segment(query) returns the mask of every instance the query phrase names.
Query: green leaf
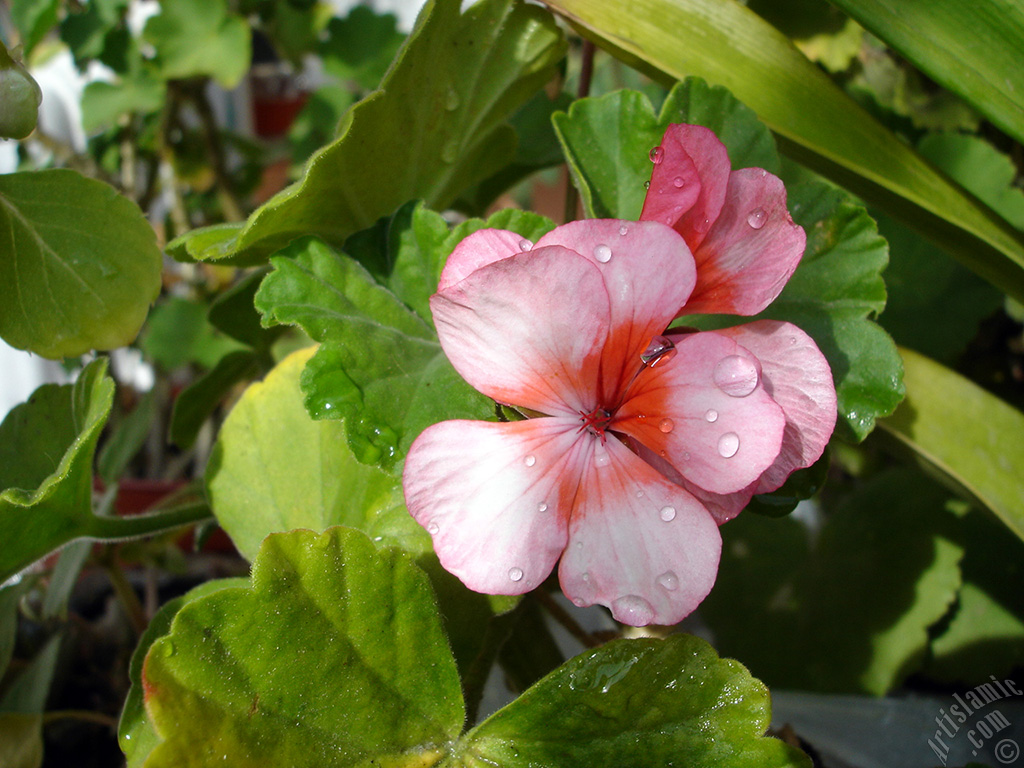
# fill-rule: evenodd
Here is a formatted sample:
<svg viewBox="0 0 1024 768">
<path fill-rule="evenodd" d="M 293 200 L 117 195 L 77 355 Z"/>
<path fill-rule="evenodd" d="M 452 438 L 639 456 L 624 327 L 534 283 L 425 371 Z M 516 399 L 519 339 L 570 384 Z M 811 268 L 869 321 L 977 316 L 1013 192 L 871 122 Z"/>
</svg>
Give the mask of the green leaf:
<svg viewBox="0 0 1024 768">
<path fill-rule="evenodd" d="M 640 215 L 646 193 L 645 184 L 651 177 L 650 150 L 659 144 L 668 125 L 674 123 L 700 124 L 712 129 L 727 148 L 733 169 L 758 166 L 778 174 L 779 161 L 772 136 L 752 111 L 734 98 L 724 87 L 711 87 L 698 78 L 689 78 L 673 87 L 657 116 L 647 96 L 637 91 L 618 91 L 602 97 L 576 100 L 567 113 L 557 113 L 553 120 L 589 217 L 637 220 Z"/>
<path fill-rule="evenodd" d="M 122 26 L 122 22 L 129 0 L 91 0 L 84 8 L 69 8 L 68 13 L 60 24 L 60 38 L 69 46 L 78 66 L 84 70 L 90 59 L 100 58 L 108 44 L 108 40 L 116 35 L 115 30 Z"/>
<path fill-rule="evenodd" d="M 218 333 L 207 320 L 207 308 L 202 303 L 172 296 L 155 307 L 140 340 L 140 347 L 147 357 L 167 371 L 171 371 L 190 363 L 194 362 L 211 369 L 225 354 L 242 350 L 239 343 Z"/>
<path fill-rule="evenodd" d="M 319 241 L 308 239 L 295 243 L 272 260 L 276 270 L 266 278 L 256 298 L 257 307 L 264 315 L 264 323 L 296 323 L 323 345 L 304 371 L 302 381 L 308 411 L 316 418 L 345 418 L 349 441 L 358 460 L 392 467 L 404 454 L 415 437 L 427 426 L 445 418 L 485 418 L 492 414 L 491 402 L 464 383 L 446 359 L 431 325 L 373 279 L 366 270 L 350 258 L 337 254 Z"/>
<path fill-rule="evenodd" d="M 1024 462 L 1024 414 L 951 370 L 906 348 L 900 350 L 904 363 L 907 398 L 893 416 L 879 423 L 884 430 L 903 445 L 925 465 L 968 498 L 993 512 L 1020 538 L 1024 538 L 1024 486 L 1019 471 Z"/>
<path fill-rule="evenodd" d="M 13 0 L 10 7 L 10 13 L 16 27 L 20 30 L 24 57 L 28 57 L 36 46 L 57 23 L 59 0 Z"/>
<path fill-rule="evenodd" d="M 327 37 L 320 44 L 318 51 L 327 74 L 343 82 L 352 80 L 367 92 L 377 87 L 405 39 L 405 35 L 396 29 L 397 18 L 392 14 L 378 14 L 368 6 L 358 5 L 353 7 L 346 18 L 332 18 L 327 27 Z"/>
<path fill-rule="evenodd" d="M 2 41 L 0 41 L 0 140 L 9 138 L 20 139 L 27 137 L 36 128 L 38 109 L 43 95 L 37 83 L 20 63 L 12 59 Z"/>
<path fill-rule="evenodd" d="M 142 676 L 145 656 L 154 642 L 169 633 L 173 619 L 182 608 L 190 602 L 225 588 L 248 586 L 248 578 L 226 578 L 207 582 L 191 590 L 186 594 L 169 601 L 160 608 L 146 627 L 132 656 L 129 667 L 130 686 L 118 725 L 118 741 L 127 760 L 128 768 L 141 768 L 150 753 L 160 741 L 144 709 Z"/>
<path fill-rule="evenodd" d="M 835 4 L 944 87 L 964 97 L 1003 130 L 1020 141 L 1024 141 L 1024 76 L 1019 65 L 1019 53 L 1024 45 L 1024 15 L 1014 0 L 978 0 L 969 4 L 949 0 L 832 0 Z"/>
<path fill-rule="evenodd" d="M 166 82 L 155 77 L 144 68 L 124 74 L 116 83 L 97 81 L 87 84 L 82 97 L 83 129 L 90 134 L 116 126 L 122 116 L 135 113 L 146 114 L 158 112 L 164 105 L 167 94 Z"/>
<path fill-rule="evenodd" d="M 25 666 L 0 698 L 0 712 L 12 712 L 24 714 L 38 714 L 44 710 L 58 659 L 62 635 L 58 634 L 51 637 L 32 660 Z"/>
<path fill-rule="evenodd" d="M 766 768 L 770 766 L 810 766 L 805 755 L 776 739 L 763 737 L 770 721 L 770 702 L 767 689 L 734 660 L 720 659 L 706 642 L 688 635 L 674 635 L 664 640 L 618 640 L 572 659 L 466 735 L 455 746 L 451 765 L 469 768 L 498 765 L 513 768 L 542 765 L 548 768 L 626 765 L 637 767 L 679 765 Z"/>
<path fill-rule="evenodd" d="M 963 551 L 956 542 L 954 517 L 944 510 L 948 496 L 915 473 L 891 472 L 878 477 L 847 495 L 842 503 L 830 513 L 812 543 L 803 524 L 791 518 L 773 520 L 745 514 L 723 527 L 723 556 L 716 585 L 699 610 L 715 634 L 718 649 L 739 659 L 771 686 L 812 690 L 884 694 L 922 664 L 929 645 L 928 629 L 946 613 L 960 586 L 959 560 Z"/>
<path fill-rule="evenodd" d="M 132 460 L 145 443 L 151 432 L 158 415 L 156 397 L 152 391 L 141 396 L 133 409 L 117 426 L 107 438 L 96 462 L 96 471 L 105 484 L 109 485 L 118 481 Z"/>
<path fill-rule="evenodd" d="M 10 345 L 53 358 L 79 355 L 93 349 L 113 349 L 132 342 L 159 290 L 162 259 L 155 241 L 155 232 L 135 205 L 108 186 L 69 170 L 56 170 L 0 175 L 0 334 Z"/>
<path fill-rule="evenodd" d="M 621 58 L 644 68 L 666 81 L 696 74 L 726 87 L 755 111 L 780 139 L 783 153 L 836 181 L 870 203 L 891 212 L 940 245 L 975 272 L 1019 300 L 1024 298 L 1024 238 L 933 168 L 901 140 L 878 123 L 795 48 L 788 39 L 736 0 L 546 0 L 547 6 L 570 19 L 576 27 Z M 993 88 L 1002 88 L 1002 80 L 993 82 Z M 925 13 L 927 4 L 915 3 Z"/>
<path fill-rule="evenodd" d="M 548 14 L 539 8 L 509 0 L 484 0 L 460 15 L 458 0 L 434 0 L 425 6 L 418 23 L 378 91 L 349 110 L 337 139 L 312 158 L 302 179 L 267 202 L 252 215 L 240 232 L 221 227 L 208 235 L 205 229 L 169 249 L 176 258 L 229 259 L 234 263 L 256 264 L 301 235 L 316 235 L 338 248 L 350 234 L 369 227 L 410 199 L 423 199 L 431 208 L 444 209 L 465 189 L 494 174 L 512 160 L 516 142 L 514 131 L 503 122 L 550 78 L 565 49 L 564 38 Z"/>
<path fill-rule="evenodd" d="M 310 348 L 293 353 L 270 372 L 265 380 L 251 385 L 230 413 L 221 430 L 206 472 L 207 492 L 219 521 L 242 554 L 252 560 L 264 538 L 270 533 L 306 528 L 318 531 L 340 523 L 361 530 L 367 535 L 419 555 L 430 551 L 429 539 L 405 508 L 398 478 L 357 461 L 347 445 L 345 424 L 336 420 L 313 421 L 304 409 L 299 384 L 300 373 L 316 348 Z"/>
<path fill-rule="evenodd" d="M 224 355 L 213 368 L 182 391 L 174 401 L 169 432 L 169 440 L 181 448 L 191 448 L 203 425 L 216 409 L 231 393 L 239 383 L 255 377 L 259 371 L 258 359 L 252 351 L 238 350 Z"/>
<path fill-rule="evenodd" d="M 0 764 L 8 768 L 41 768 L 43 759 L 42 714 L 0 713 Z"/>
<path fill-rule="evenodd" d="M 180 79 L 206 75 L 214 78 L 224 87 L 229 89 L 237 85 L 249 67 L 251 55 L 251 36 L 249 27 L 244 19 L 230 11 L 225 0 L 163 0 L 160 5 L 160 13 L 150 18 L 143 31 L 143 38 L 156 49 L 158 64 L 164 79 Z"/>
<path fill-rule="evenodd" d="M 34 584 L 34 579 L 26 578 L 16 583 L 0 587 L 0 679 L 2 679 L 12 658 L 15 645 L 16 633 L 18 622 L 18 606 L 23 596 Z"/>
<path fill-rule="evenodd" d="M 27 402 L 12 409 L 0 426 L 0 505 L 0 540 L 6 542 L 0 550 L 0 582 L 57 547 L 89 532 L 91 522 L 92 462 L 97 440 L 111 408 L 114 389 L 113 381 L 105 375 L 107 361 L 102 358 L 87 366 L 74 385 L 45 385 L 37 389 Z"/>
<path fill-rule="evenodd" d="M 426 575 L 398 550 L 378 550 L 359 532 L 337 527 L 319 535 L 305 530 L 273 535 L 265 541 L 254 564 L 251 588 L 227 588 L 188 603 L 174 617 L 170 633 L 152 644 L 143 669 L 147 711 L 162 741 L 146 761 L 148 767 L 224 764 L 241 767 L 271 765 L 308 766 L 431 765 L 460 731 L 464 715 L 457 672 L 448 647 Z"/>
</svg>

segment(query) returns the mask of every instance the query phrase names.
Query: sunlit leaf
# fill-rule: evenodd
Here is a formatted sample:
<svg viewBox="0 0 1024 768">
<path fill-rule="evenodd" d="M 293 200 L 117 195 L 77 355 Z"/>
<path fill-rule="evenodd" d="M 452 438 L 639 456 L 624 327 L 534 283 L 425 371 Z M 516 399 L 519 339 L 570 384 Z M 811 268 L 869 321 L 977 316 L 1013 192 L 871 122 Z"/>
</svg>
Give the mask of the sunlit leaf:
<svg viewBox="0 0 1024 768">
<path fill-rule="evenodd" d="M 160 12 L 148 20 L 142 35 L 156 50 L 158 65 L 164 78 L 186 78 L 207 75 L 213 77 L 225 88 L 235 87 L 249 67 L 251 55 L 250 28 L 243 18 L 231 12 L 225 0 L 163 0 L 160 4 Z"/>
</svg>

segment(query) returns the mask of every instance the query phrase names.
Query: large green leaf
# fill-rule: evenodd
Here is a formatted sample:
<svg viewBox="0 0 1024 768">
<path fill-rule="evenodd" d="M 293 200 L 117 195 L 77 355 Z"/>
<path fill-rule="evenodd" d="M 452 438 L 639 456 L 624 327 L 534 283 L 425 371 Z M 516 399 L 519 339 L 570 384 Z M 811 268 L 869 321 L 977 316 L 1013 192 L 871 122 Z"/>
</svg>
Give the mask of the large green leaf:
<svg viewBox="0 0 1024 768">
<path fill-rule="evenodd" d="M 727 87 L 761 117 L 782 141 L 783 152 L 840 183 L 866 200 L 904 219 L 983 277 L 1018 299 L 1024 299 L 1024 240 L 1008 225 L 941 174 L 864 111 L 774 28 L 736 0 L 545 0 L 548 7 L 565 16 L 585 34 L 627 61 L 643 66 L 662 79 L 679 79 L 695 74 Z"/>
<path fill-rule="evenodd" d="M 0 335 L 11 345 L 53 358 L 80 355 L 92 349 L 113 349 L 132 342 L 160 288 L 161 258 L 152 228 L 135 205 L 108 186 L 67 169 L 0 175 Z"/>
<path fill-rule="evenodd" d="M 687 635 L 675 635 L 663 640 L 619 640 L 570 660 L 461 739 L 448 765 L 470 768 L 499 765 L 504 768 L 602 766 L 660 767 L 675 765 L 730 768 L 811 765 L 804 754 L 776 739 L 763 737 L 770 721 L 770 702 L 767 689 L 736 661 L 721 659 L 703 640 Z"/>
<path fill-rule="evenodd" d="M 349 235 L 368 227 L 410 199 L 424 199 L 430 207 L 443 209 L 463 190 L 494 174 L 513 160 L 517 137 L 504 120 L 550 78 L 565 49 L 564 37 L 548 14 L 539 8 L 510 0 L 484 0 L 460 15 L 458 0 L 431 0 L 379 89 L 348 112 L 338 139 L 312 158 L 301 180 L 273 198 L 254 213 L 243 227 L 199 231 L 172 244 L 168 250 L 178 258 L 223 259 L 250 264 L 265 261 L 267 256 L 301 235 L 316 235 L 339 248 Z"/>
<path fill-rule="evenodd" d="M 1024 414 L 953 371 L 909 349 L 900 349 L 904 363 L 907 398 L 891 417 L 879 423 L 882 428 L 907 448 L 919 459 L 969 498 L 992 511 L 1019 537 L 1024 538 L 1024 484 L 1020 470 L 1024 463 Z"/>
<path fill-rule="evenodd" d="M 896 472 L 883 475 L 851 492 L 829 515 L 813 540 L 804 524 L 792 518 L 774 519 L 745 514 L 723 527 L 723 555 L 717 583 L 699 610 L 715 634 L 718 649 L 739 659 L 771 686 L 815 690 L 884 694 L 923 663 L 929 646 L 929 628 L 945 615 L 960 586 L 959 558 L 963 552 L 952 532 L 956 519 L 944 509 L 948 494 L 914 473 Z"/>
<path fill-rule="evenodd" d="M 163 76 L 168 79 L 180 79 L 206 75 L 215 78 L 224 88 L 234 88 L 249 68 L 251 56 L 251 36 L 249 27 L 244 19 L 230 11 L 226 0 L 162 0 L 159 13 L 148 20 L 142 35 L 156 50 L 156 61 Z"/>
<path fill-rule="evenodd" d="M 335 420 L 314 421 L 305 410 L 299 385 L 300 372 L 315 351 L 314 347 L 293 353 L 270 372 L 265 380 L 251 385 L 236 405 L 222 427 L 206 474 L 207 490 L 218 519 L 241 553 L 252 560 L 266 535 L 302 527 L 318 531 L 340 524 L 356 528 L 377 540 L 386 540 L 418 555 L 431 550 L 428 538 L 404 507 L 399 480 L 377 468 L 358 462 L 347 445 L 345 423 Z"/>
<path fill-rule="evenodd" d="M 944 87 L 962 96 L 1007 133 L 1024 143 L 1024 74 L 1020 66 L 1020 52 L 1024 47 L 1024 8 L 1014 0 L 973 0 L 969 4 L 958 0 L 830 0 Z"/>
<path fill-rule="evenodd" d="M 187 603 L 175 616 L 169 634 L 152 643 L 143 670 L 146 710 L 161 741 L 145 763 L 151 768 L 224 764 L 239 768 L 275 765 L 316 768 L 327 766 L 425 766 L 433 764 L 461 729 L 464 714 L 457 673 L 426 576 L 398 549 L 377 551 L 365 535 L 338 527 L 320 534 L 304 530 L 270 536 L 254 562 L 251 588 L 226 588 Z"/>
<path fill-rule="evenodd" d="M 648 96 L 633 90 L 617 91 L 602 97 L 576 100 L 566 113 L 556 113 L 553 120 L 588 216 L 598 218 L 639 219 L 652 169 L 649 153 L 661 140 L 667 126 L 672 123 L 700 124 L 712 129 L 727 147 L 732 168 L 761 167 L 778 174 L 779 160 L 771 134 L 750 109 L 739 102 L 723 87 L 711 87 L 698 78 L 689 78 L 673 87 L 657 116 Z"/>
</svg>

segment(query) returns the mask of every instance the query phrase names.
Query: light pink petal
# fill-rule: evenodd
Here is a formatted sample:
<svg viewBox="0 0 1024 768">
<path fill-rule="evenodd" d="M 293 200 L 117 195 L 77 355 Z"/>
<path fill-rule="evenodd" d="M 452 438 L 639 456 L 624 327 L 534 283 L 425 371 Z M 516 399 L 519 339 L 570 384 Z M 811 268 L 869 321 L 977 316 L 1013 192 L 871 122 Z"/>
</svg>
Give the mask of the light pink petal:
<svg viewBox="0 0 1024 768">
<path fill-rule="evenodd" d="M 611 408 L 640 366 L 640 357 L 653 337 L 662 333 L 690 294 L 696 279 L 693 261 L 685 241 L 667 226 L 653 222 L 629 222 L 617 220 L 581 220 L 558 227 L 538 240 L 536 249 L 556 244 L 574 250 L 598 267 L 605 283 L 610 302 L 611 329 L 602 353 L 600 402 Z M 581 285 L 571 303 L 579 302 L 586 287 Z"/>
<path fill-rule="evenodd" d="M 430 426 L 413 442 L 403 470 L 403 485 L 409 513 L 431 534 L 435 550 L 444 568 L 462 580 L 470 589 L 489 594 L 520 594 L 537 587 L 550 573 L 566 545 L 568 521 L 582 465 L 580 458 L 582 450 L 577 422 L 561 418 L 540 418 L 508 423 L 449 421 Z"/>
<path fill-rule="evenodd" d="M 631 439 L 631 447 L 643 461 L 649 464 L 670 481 L 680 485 L 698 500 L 707 510 L 719 526 L 736 517 L 749 503 L 755 491 L 756 481 L 740 491 L 728 494 L 716 494 L 705 490 L 688 481 L 664 458 L 642 445 Z"/>
<path fill-rule="evenodd" d="M 729 177 L 725 204 L 703 243 L 693 251 L 697 260 L 698 284 L 684 310 L 686 314 L 707 314 L 718 313 L 752 315 L 761 311 L 777 297 L 797 266 L 804 251 L 806 238 L 803 229 L 792 221 L 786 206 L 786 192 L 781 180 L 761 169 L 749 168 L 733 172 Z"/>
<path fill-rule="evenodd" d="M 582 480 L 569 529 L 569 542 L 558 571 L 564 593 L 578 606 L 600 603 L 609 607 L 617 620 L 629 625 L 674 624 L 693 611 L 714 585 L 722 545 L 716 523 L 700 503 L 684 490 L 664 478 L 615 439 L 608 439 L 602 450 L 595 452 Z M 588 441 L 593 450 L 597 440 Z"/>
<path fill-rule="evenodd" d="M 497 229 L 483 229 L 469 235 L 460 242 L 449 256 L 442 271 L 438 291 L 442 291 L 459 282 L 473 272 L 486 265 L 530 249 L 531 243 L 515 232 Z"/>
<path fill-rule="evenodd" d="M 812 338 L 794 325 L 783 322 L 762 320 L 721 331 L 752 352 L 761 362 L 764 388 L 783 409 L 786 422 L 780 454 L 762 476 L 754 493 L 764 493 L 777 489 L 794 470 L 810 466 L 819 459 L 832 434 L 837 416 L 837 399 L 830 366 Z"/>
<path fill-rule="evenodd" d="M 730 494 L 742 490 L 756 480 L 774 462 L 780 451 L 785 421 L 782 409 L 766 392 L 756 357 L 726 336 L 713 332 L 673 336 L 677 353 L 669 362 L 641 373 L 611 425 L 612 429 L 626 433 L 673 465 L 685 479 L 706 491 L 717 494 Z"/>
<path fill-rule="evenodd" d="M 640 219 L 669 223 L 682 235 L 692 250 L 696 251 L 719 215 L 726 197 L 726 189 L 731 167 L 726 148 L 711 130 L 702 126 L 682 124 L 673 124 L 668 127 L 660 145 L 663 151 L 662 161 L 654 166 L 648 191 Z"/>
<path fill-rule="evenodd" d="M 550 414 L 573 415 L 592 410 L 596 404 L 602 351 L 606 342 L 609 319 L 609 298 L 601 272 L 588 260 L 563 247 L 540 247 L 484 266 L 429 300 L 442 347 L 459 374 L 477 390 L 498 401 Z"/>
</svg>

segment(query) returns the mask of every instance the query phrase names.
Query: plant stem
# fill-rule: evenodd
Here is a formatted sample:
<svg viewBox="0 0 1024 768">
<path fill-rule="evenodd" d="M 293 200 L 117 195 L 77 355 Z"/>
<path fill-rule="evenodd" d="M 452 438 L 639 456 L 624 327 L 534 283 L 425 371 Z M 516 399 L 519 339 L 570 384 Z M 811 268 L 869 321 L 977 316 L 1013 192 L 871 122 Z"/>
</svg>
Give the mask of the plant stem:
<svg viewBox="0 0 1024 768">
<path fill-rule="evenodd" d="M 601 645 L 601 641 L 583 629 L 562 606 L 558 604 L 550 594 L 543 589 L 536 589 L 532 594 L 548 612 L 554 620 L 560 624 L 575 638 L 588 648 L 595 648 Z"/>
<path fill-rule="evenodd" d="M 242 221 L 246 218 L 235 192 L 227 169 L 226 156 L 217 123 L 205 91 L 206 80 L 202 80 L 190 87 L 190 97 L 199 117 L 204 135 L 208 156 L 220 194 L 225 219 L 230 222 Z"/>
<path fill-rule="evenodd" d="M 179 527 L 196 523 L 211 518 L 212 514 L 206 501 L 198 501 L 166 509 L 150 514 L 125 517 L 95 517 L 91 520 L 88 533 L 88 537 L 104 541 L 118 541 L 156 534 Z"/>
<path fill-rule="evenodd" d="M 589 93 L 592 79 L 595 44 L 589 40 L 584 40 L 582 51 L 580 78 L 577 93 L 577 98 L 581 99 L 586 97 Z M 566 190 L 564 216 L 565 223 L 575 220 L 579 201 L 578 191 L 572 181 L 571 174 L 567 166 L 566 171 Z"/>
<path fill-rule="evenodd" d="M 133 628 L 138 636 L 142 635 L 148 624 L 144 610 L 134 589 L 125 576 L 117 560 L 116 555 L 112 548 L 108 545 L 97 560 L 107 575 L 115 592 L 122 604 Z"/>
<path fill-rule="evenodd" d="M 55 721 L 63 719 L 72 719 L 96 723 L 116 729 L 118 724 L 117 719 L 112 716 L 102 713 L 85 710 L 56 710 L 43 713 L 42 718 L 43 726 Z"/>
</svg>

